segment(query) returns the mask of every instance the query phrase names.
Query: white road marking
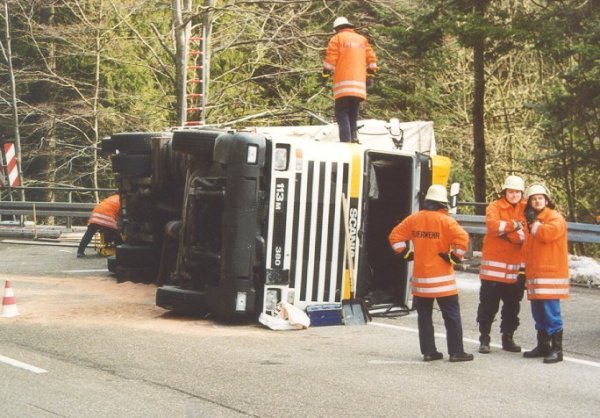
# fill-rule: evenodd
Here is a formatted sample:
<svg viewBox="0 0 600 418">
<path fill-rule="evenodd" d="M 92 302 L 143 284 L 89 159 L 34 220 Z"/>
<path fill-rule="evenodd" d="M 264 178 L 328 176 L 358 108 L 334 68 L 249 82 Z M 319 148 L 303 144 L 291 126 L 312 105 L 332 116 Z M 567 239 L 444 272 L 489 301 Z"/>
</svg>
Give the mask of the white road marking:
<svg viewBox="0 0 600 418">
<path fill-rule="evenodd" d="M 370 322 L 369 325 L 379 326 L 380 327 L 410 332 L 418 334 L 418 329 L 408 327 L 389 324 L 374 322 Z M 600 362 L 585 360 L 564 356 L 563 359 L 564 361 L 587 366 L 593 367 L 600 368 Z M 463 341 L 473 344 L 478 345 L 480 341 L 468 338 L 463 338 Z M 435 333 L 435 337 L 442 338 L 446 338 L 446 334 Z M 497 348 L 501 348 L 501 345 L 491 343 L 490 346 Z M 523 348 L 523 351 L 527 351 L 531 349 L 528 348 Z"/>
<path fill-rule="evenodd" d="M 19 368 L 27 370 L 37 374 L 46 373 L 47 373 L 47 370 L 42 369 L 32 365 L 25 363 L 0 355 L 0 362 Z"/>
<path fill-rule="evenodd" d="M 413 361 L 391 360 L 370 360 L 369 359 L 368 364 L 378 364 L 382 365 L 399 364 L 423 365 L 428 365 L 428 363 L 427 362 L 419 361 Z"/>
<path fill-rule="evenodd" d="M 83 273 L 102 272 L 107 272 L 107 271 L 106 267 L 105 269 L 89 269 L 73 270 L 61 271 L 61 273 L 72 274 L 79 273 Z"/>
</svg>

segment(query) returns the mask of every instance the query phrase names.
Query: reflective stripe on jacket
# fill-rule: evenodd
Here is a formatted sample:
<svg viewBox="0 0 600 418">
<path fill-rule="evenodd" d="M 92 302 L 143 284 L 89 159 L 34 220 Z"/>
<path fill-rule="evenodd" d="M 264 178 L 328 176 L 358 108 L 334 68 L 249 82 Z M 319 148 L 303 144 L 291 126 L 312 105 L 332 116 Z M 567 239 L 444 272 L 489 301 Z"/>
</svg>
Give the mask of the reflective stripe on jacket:
<svg viewBox="0 0 600 418">
<path fill-rule="evenodd" d="M 90 217 L 88 223 L 99 225 L 108 228 L 116 230 L 118 229 L 116 221 L 119 215 L 120 207 L 120 203 L 119 194 L 114 194 L 103 200 L 94 208 Z"/>
<path fill-rule="evenodd" d="M 522 260 L 521 250 L 524 243 L 526 234 L 524 229 L 515 231 L 513 220 L 521 221 L 525 225 L 524 209 L 527 202 L 521 201 L 513 206 L 504 197 L 489 204 L 486 210 L 486 234 L 484 238 L 480 271 L 480 279 L 512 284 L 516 283 L 519 270 Z"/>
<path fill-rule="evenodd" d="M 376 60 L 376 56 L 366 37 L 355 32 L 353 29 L 347 28 L 339 31 L 330 39 L 326 53 L 325 61 L 323 65 L 325 69 L 334 71 L 333 84 L 333 94 L 335 99 L 347 96 L 352 96 L 366 99 L 366 73 L 367 67 L 374 70 L 377 70 Z"/>
<path fill-rule="evenodd" d="M 464 256 L 468 245 L 469 239 L 467 232 L 444 210 L 433 211 L 427 210 L 422 210 L 407 217 L 391 231 L 388 239 L 395 253 L 401 253 L 406 247 L 405 241 L 412 241 L 414 250 L 414 266 L 412 284 L 412 294 L 419 297 L 434 298 L 454 295 L 458 294 L 453 267 L 438 255 L 441 253 L 447 253 L 451 248 L 460 258 Z"/>
<path fill-rule="evenodd" d="M 526 239 L 524 250 L 524 257 L 526 268 L 526 275 L 528 300 L 549 299 L 565 299 L 569 297 L 569 280 L 567 234 L 567 227 L 565 219 L 556 211 L 546 207 L 538 216 L 536 221 L 531 226 L 531 230 Z"/>
</svg>

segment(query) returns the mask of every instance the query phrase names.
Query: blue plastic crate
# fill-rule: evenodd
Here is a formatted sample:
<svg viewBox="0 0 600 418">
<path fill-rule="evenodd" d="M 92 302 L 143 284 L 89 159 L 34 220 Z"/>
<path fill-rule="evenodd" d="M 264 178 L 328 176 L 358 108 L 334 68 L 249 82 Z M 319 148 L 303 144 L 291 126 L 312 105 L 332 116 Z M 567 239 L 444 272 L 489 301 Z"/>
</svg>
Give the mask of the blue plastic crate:
<svg viewBox="0 0 600 418">
<path fill-rule="evenodd" d="M 341 310 L 341 305 L 337 303 L 324 303 L 322 304 L 314 304 L 306 306 L 306 312 L 309 317 L 311 322 L 311 326 L 324 326 L 341 325 L 343 324 Z"/>
</svg>

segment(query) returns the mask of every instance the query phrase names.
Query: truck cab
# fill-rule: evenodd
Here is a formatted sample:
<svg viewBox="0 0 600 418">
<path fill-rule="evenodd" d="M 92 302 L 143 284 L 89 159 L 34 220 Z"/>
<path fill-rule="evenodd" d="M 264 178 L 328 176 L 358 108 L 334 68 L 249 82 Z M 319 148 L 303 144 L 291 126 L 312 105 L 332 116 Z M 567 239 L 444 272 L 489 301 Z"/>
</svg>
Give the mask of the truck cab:
<svg viewBox="0 0 600 418">
<path fill-rule="evenodd" d="M 224 320 L 256 319 L 259 314 L 276 315 L 278 303 L 287 302 L 304 309 L 313 304 L 340 303 L 352 294 L 365 299 L 368 307 L 374 308 L 382 303 L 405 309 L 411 308 L 410 283 L 411 264 L 395 256 L 387 241 L 388 234 L 401 219 L 418 210 L 426 190 L 436 176 L 436 182 L 446 182 L 445 159 L 436 156 L 433 123 L 426 121 L 399 123 L 398 121 L 364 120 L 359 122 L 358 143 L 340 143 L 337 138 L 337 125 L 258 127 L 232 131 L 207 127 L 175 130 L 152 138 L 152 173 L 145 193 L 151 206 L 160 206 L 161 195 L 169 196 L 169 202 L 162 202 L 164 206 L 180 206 L 180 215 L 168 220 L 165 217 L 148 223 L 161 226 L 163 238 L 154 243 L 155 258 L 159 259 L 154 280 L 158 285 L 157 306 L 187 313 L 210 313 Z M 177 166 L 180 173 L 185 168 L 185 181 L 170 181 L 168 186 L 154 177 L 166 177 L 157 167 Z M 347 265 L 345 242 L 349 242 L 355 273 L 351 281 Z M 347 199 L 349 236 L 346 238 L 341 200 Z M 122 190 L 126 202 L 133 189 Z M 167 187 L 169 191 L 158 192 L 152 188 Z M 178 162 L 164 165 L 165 158 Z M 117 267 L 122 264 L 117 250 Z M 116 152 L 116 146 L 106 146 Z"/>
</svg>

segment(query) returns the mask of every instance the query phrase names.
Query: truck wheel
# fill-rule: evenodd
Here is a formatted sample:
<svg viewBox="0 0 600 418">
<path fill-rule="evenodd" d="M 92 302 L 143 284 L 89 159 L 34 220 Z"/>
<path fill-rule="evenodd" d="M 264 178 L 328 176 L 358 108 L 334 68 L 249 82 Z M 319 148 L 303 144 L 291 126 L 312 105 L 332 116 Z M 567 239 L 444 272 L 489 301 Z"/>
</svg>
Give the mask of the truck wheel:
<svg viewBox="0 0 600 418">
<path fill-rule="evenodd" d="M 151 155 L 131 155 L 117 154 L 112 157 L 112 169 L 124 177 L 149 177 L 152 173 L 152 160 Z"/>
<path fill-rule="evenodd" d="M 107 267 L 108 271 L 112 273 L 116 273 L 117 262 L 116 257 L 117 256 L 109 256 L 107 260 Z"/>
<path fill-rule="evenodd" d="M 200 154 L 212 156 L 216 139 L 220 135 L 224 133 L 221 131 L 199 130 L 191 130 L 187 131 L 175 131 L 173 134 L 172 145 L 172 149 L 177 152 L 192 154 Z"/>
<path fill-rule="evenodd" d="M 123 153 L 136 154 L 150 154 L 152 149 L 152 138 L 165 135 L 164 133 L 156 132 L 126 132 L 124 133 L 119 133 L 111 135 L 111 142 L 110 146 L 113 150 L 118 150 Z"/>
<path fill-rule="evenodd" d="M 134 268 L 151 267 L 156 267 L 156 261 L 158 258 L 157 250 L 154 248 L 149 246 L 126 244 L 117 245 L 116 252 L 116 257 L 119 266 Z"/>
<path fill-rule="evenodd" d="M 122 283 L 128 281 L 135 283 L 151 284 L 155 282 L 157 277 L 157 271 L 155 268 L 145 267 L 140 267 L 136 268 L 117 265 L 116 270 L 116 275 L 117 283 Z"/>
</svg>

